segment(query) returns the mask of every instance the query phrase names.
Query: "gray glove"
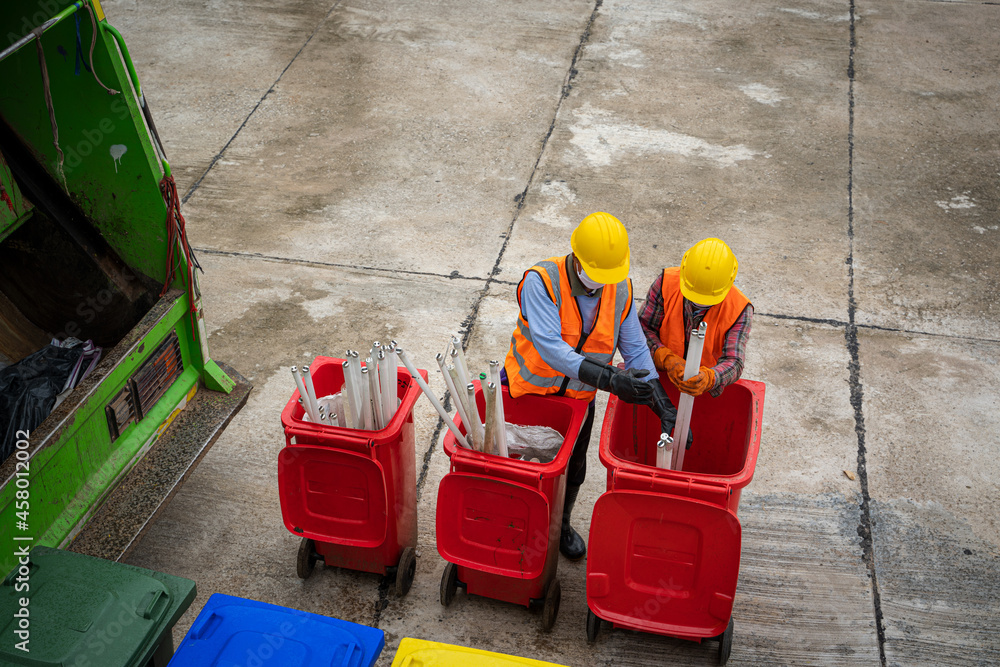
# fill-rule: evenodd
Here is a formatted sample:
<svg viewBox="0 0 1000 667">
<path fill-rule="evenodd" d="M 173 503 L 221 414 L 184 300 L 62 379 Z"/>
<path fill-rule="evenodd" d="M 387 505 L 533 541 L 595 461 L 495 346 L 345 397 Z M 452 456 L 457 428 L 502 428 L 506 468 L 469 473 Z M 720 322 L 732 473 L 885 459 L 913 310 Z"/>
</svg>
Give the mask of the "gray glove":
<svg viewBox="0 0 1000 667">
<path fill-rule="evenodd" d="M 641 379 L 649 374 L 648 370 L 638 369 L 621 370 L 610 365 L 603 365 L 585 358 L 581 364 L 579 372 L 579 378 L 582 382 L 613 394 L 625 402 L 635 404 L 650 405 L 654 394 L 653 385 L 659 382 L 649 382 Z"/>
</svg>

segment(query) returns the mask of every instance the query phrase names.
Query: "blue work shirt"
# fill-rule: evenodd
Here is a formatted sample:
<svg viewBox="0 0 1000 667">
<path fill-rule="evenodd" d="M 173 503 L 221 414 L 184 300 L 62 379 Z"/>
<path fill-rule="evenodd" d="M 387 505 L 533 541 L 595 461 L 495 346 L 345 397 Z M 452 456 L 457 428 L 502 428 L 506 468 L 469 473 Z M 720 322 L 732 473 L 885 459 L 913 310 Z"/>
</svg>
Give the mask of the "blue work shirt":
<svg viewBox="0 0 1000 667">
<path fill-rule="evenodd" d="M 579 380 L 579 369 L 584 357 L 561 338 L 561 321 L 558 308 L 549 295 L 541 277 L 533 271 L 528 273 L 523 282 L 520 303 L 522 311 L 530 326 L 532 343 L 543 361 L 551 368 L 575 380 Z M 620 328 L 618 346 L 627 368 L 646 369 L 651 373 L 644 379 L 651 381 L 659 378 L 638 319 L 634 303 Z M 601 298 L 601 291 L 597 290 L 591 295 L 575 296 L 583 321 L 583 329 L 587 334 L 591 331 Z"/>
</svg>

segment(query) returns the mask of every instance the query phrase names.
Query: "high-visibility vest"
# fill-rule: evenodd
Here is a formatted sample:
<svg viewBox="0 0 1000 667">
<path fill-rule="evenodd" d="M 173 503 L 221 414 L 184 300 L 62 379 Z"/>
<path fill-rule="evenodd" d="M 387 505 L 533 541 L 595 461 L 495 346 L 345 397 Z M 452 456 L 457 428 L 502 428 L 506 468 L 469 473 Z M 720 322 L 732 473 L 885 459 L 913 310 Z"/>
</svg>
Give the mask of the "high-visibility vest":
<svg viewBox="0 0 1000 667">
<path fill-rule="evenodd" d="M 700 365 L 711 368 L 715 366 L 724 349 L 726 334 L 750 302 L 742 292 L 734 286 L 729 291 L 723 301 L 709 308 L 703 319 L 707 324 L 707 332 Z M 659 333 L 660 341 L 673 353 L 683 357 L 686 353 L 683 304 L 684 298 L 680 288 L 680 267 L 669 267 L 663 271 L 662 292 L 664 314 Z"/>
<path fill-rule="evenodd" d="M 620 328 L 632 305 L 632 284 L 627 278 L 619 283 L 603 287 L 601 299 L 589 335 L 583 333 L 583 320 L 578 304 L 572 294 L 568 270 L 574 270 L 571 254 L 565 257 L 553 257 L 539 263 L 526 271 L 517 289 L 519 307 L 524 280 L 533 271 L 540 276 L 550 297 L 559 310 L 562 339 L 577 352 L 600 364 L 610 364 L 618 344 Z M 521 309 L 505 362 L 511 397 L 517 397 L 526 394 L 556 394 L 589 401 L 596 395 L 596 389 L 578 380 L 572 379 L 553 369 L 544 362 L 533 343 L 530 324 Z"/>
</svg>

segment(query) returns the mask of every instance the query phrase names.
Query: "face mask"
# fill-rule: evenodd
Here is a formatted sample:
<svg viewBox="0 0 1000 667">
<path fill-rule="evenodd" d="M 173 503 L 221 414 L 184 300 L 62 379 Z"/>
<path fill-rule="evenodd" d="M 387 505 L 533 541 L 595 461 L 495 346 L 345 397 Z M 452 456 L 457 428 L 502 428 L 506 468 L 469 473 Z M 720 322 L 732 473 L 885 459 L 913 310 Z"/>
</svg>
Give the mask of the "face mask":
<svg viewBox="0 0 1000 667">
<path fill-rule="evenodd" d="M 589 290 L 595 290 L 603 286 L 603 283 L 596 282 L 590 279 L 582 269 L 578 271 L 578 276 L 582 284 Z"/>
</svg>

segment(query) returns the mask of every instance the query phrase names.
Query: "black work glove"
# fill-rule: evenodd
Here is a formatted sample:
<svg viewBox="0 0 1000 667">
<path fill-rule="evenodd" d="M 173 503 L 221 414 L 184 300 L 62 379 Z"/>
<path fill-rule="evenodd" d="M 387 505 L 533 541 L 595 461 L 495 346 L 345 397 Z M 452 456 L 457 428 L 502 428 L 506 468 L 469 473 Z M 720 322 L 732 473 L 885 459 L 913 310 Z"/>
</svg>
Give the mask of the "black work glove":
<svg viewBox="0 0 1000 667">
<path fill-rule="evenodd" d="M 661 433 L 666 433 L 672 435 L 675 427 L 677 412 L 675 407 L 661 384 L 658 380 L 650 383 L 653 389 L 653 396 L 650 404 L 654 412 L 661 421 Z M 693 441 L 693 432 L 689 427 L 687 437 L 686 449 L 690 448 Z"/>
<path fill-rule="evenodd" d="M 653 397 L 653 383 L 641 379 L 649 374 L 649 370 L 634 369 L 624 370 L 616 368 L 610 365 L 604 365 L 585 358 L 581 364 L 579 372 L 579 378 L 582 382 L 613 394 L 625 402 L 635 404 L 650 405 Z"/>
</svg>

